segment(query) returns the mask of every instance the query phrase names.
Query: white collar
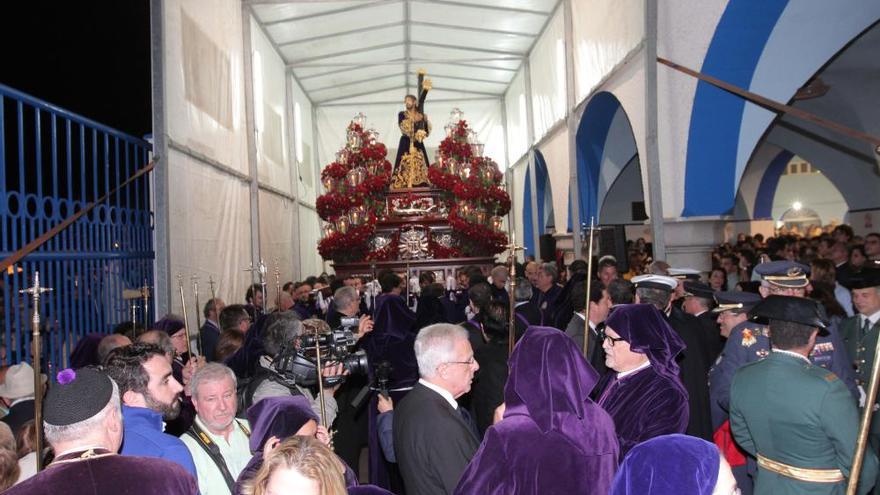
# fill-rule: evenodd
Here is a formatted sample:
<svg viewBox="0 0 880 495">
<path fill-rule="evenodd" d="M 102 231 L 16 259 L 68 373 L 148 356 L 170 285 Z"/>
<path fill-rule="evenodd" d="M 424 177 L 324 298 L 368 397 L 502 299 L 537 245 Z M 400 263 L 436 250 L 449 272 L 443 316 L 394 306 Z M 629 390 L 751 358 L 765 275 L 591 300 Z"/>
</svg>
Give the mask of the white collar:
<svg viewBox="0 0 880 495">
<path fill-rule="evenodd" d="M 586 317 L 583 313 L 579 312 L 574 312 L 575 315 L 579 317 L 582 321 L 586 319 Z M 596 328 L 596 324 L 591 321 L 589 323 L 590 328 L 595 332 Z"/>
<path fill-rule="evenodd" d="M 808 363 L 812 364 L 810 360 L 806 357 L 798 353 L 791 351 L 773 348 L 772 351 L 773 352 L 779 353 L 787 355 L 801 359 L 807 362 Z"/>
<path fill-rule="evenodd" d="M 515 305 L 515 307 L 519 307 L 521 306 L 529 303 L 529 301 L 520 301 L 522 302 L 517 302 Z"/>
<path fill-rule="evenodd" d="M 646 368 L 651 366 L 651 362 L 648 360 L 639 366 L 631 370 L 626 371 L 617 373 L 617 378 L 620 379 L 633 374 Z"/>
<path fill-rule="evenodd" d="M 10 404 L 10 408 L 15 405 L 22 402 L 29 401 L 33 401 L 35 400 L 33 396 L 27 396 L 29 397 L 24 397 L 13 400 Z"/>
<path fill-rule="evenodd" d="M 440 395 L 456 410 L 458 409 L 458 403 L 450 392 L 440 386 L 430 382 L 420 377 L 419 383 L 430 389 L 434 391 Z"/>
<path fill-rule="evenodd" d="M 703 311 L 702 311 L 694 315 L 696 317 L 698 317 L 707 312 L 709 310 L 705 310 Z"/>
<path fill-rule="evenodd" d="M 879 310 L 870 315 L 862 315 L 862 320 L 861 318 L 860 322 L 863 326 L 864 323 L 864 318 L 867 318 L 871 325 L 872 326 L 876 325 L 880 319 L 880 310 Z"/>
</svg>

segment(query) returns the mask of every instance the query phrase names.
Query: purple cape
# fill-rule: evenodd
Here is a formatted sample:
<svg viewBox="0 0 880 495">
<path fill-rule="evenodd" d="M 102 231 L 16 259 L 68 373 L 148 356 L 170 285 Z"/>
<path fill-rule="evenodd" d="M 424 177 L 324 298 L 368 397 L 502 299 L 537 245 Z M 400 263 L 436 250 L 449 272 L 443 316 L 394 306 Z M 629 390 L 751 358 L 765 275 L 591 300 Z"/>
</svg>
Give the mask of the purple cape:
<svg viewBox="0 0 880 495">
<path fill-rule="evenodd" d="M 196 479 L 177 463 L 165 459 L 119 455 L 110 455 L 78 461 L 52 465 L 34 476 L 2 492 L 9 495 L 89 495 L 109 493 L 123 495 L 198 495 Z"/>
<path fill-rule="evenodd" d="M 659 310 L 648 304 L 617 305 L 606 320 L 606 327 L 612 329 L 628 342 L 633 351 L 646 354 L 651 366 L 620 379 L 615 371 L 609 370 L 600 382 L 598 403 L 609 413 L 614 420 L 622 458 L 636 444 L 660 435 L 686 432 L 689 416 L 688 395 L 679 377 L 679 368 L 674 359 L 686 346 L 665 320 Z"/>
<path fill-rule="evenodd" d="M 618 460 L 618 447 L 612 419 L 588 397 L 599 376 L 582 357 L 572 340 L 557 329 L 548 327 L 529 327 L 510 358 L 510 373 L 505 388 L 505 412 L 503 421 L 489 428 L 481 446 L 463 474 L 455 494 L 547 494 L 554 493 L 607 494 Z"/>
<path fill-rule="evenodd" d="M 717 481 L 720 458 L 718 449 L 715 445 L 704 440 L 685 435 L 673 434 L 654 438 L 634 447 L 624 460 L 618 471 L 609 495 L 657 495 L 678 494 L 711 495 Z"/>
<path fill-rule="evenodd" d="M 239 476 L 233 490 L 234 495 L 240 495 L 245 482 L 253 478 L 262 466 L 263 460 L 263 449 L 267 441 L 273 436 L 282 441 L 287 438 L 296 434 L 298 430 L 310 420 L 319 421 L 319 417 L 314 413 L 308 400 L 302 396 L 285 396 L 281 397 L 268 397 L 259 401 L 249 408 L 247 412 L 248 421 L 251 427 L 251 435 L 249 441 L 250 450 L 254 455 Z M 347 486 L 357 485 L 356 477 L 347 465 L 343 462 L 346 469 L 345 477 Z"/>
</svg>

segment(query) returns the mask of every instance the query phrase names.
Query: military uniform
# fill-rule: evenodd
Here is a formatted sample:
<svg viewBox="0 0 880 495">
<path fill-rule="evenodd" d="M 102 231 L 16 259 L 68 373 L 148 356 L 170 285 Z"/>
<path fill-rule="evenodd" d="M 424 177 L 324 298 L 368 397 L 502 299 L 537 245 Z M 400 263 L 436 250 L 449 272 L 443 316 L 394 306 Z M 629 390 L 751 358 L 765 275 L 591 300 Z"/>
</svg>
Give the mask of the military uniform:
<svg viewBox="0 0 880 495">
<path fill-rule="evenodd" d="M 847 389 L 835 374 L 812 363 L 805 357 L 796 352 L 774 348 L 766 358 L 742 367 L 736 374 L 731 387 L 730 402 L 731 430 L 738 444 L 757 459 L 756 494 L 829 494 L 844 494 L 849 476 L 858 433 L 858 410 Z M 770 296 L 753 310 L 758 315 L 769 318 L 772 326 L 774 321 L 786 321 L 799 324 L 806 333 L 824 327 L 817 302 L 807 299 L 788 296 Z M 873 485 L 877 472 L 877 458 L 869 448 L 861 473 L 858 493 L 867 493 Z"/>
<path fill-rule="evenodd" d="M 758 471 L 755 483 L 755 494 L 843 494 L 851 466 L 858 429 L 858 411 L 845 386 L 834 374 L 821 367 L 808 363 L 806 359 L 780 352 L 773 352 L 766 359 L 744 366 L 735 376 L 731 389 L 730 411 L 732 432 L 739 445 L 758 459 Z M 868 493 L 877 472 L 877 459 L 869 449 L 866 456 L 861 478 L 863 482 L 859 493 Z M 777 473 L 782 464 L 803 469 L 803 473 L 795 472 L 799 479 Z M 811 476 L 815 479 L 824 476 L 835 482 L 803 481 Z"/>
</svg>

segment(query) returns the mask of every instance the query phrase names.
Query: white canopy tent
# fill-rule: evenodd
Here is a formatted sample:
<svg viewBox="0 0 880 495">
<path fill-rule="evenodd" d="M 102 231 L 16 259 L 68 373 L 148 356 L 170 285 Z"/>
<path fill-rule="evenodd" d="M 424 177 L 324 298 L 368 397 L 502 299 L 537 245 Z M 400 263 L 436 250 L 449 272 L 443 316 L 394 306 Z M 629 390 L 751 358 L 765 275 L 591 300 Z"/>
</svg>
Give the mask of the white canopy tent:
<svg viewBox="0 0 880 495">
<path fill-rule="evenodd" d="M 511 213 L 517 232 L 522 232 L 522 209 L 525 180 L 534 184 L 533 167 L 527 167 L 532 150 L 542 150 L 552 180 L 555 223 L 564 242 L 578 242 L 578 229 L 568 236 L 564 225 L 578 225 L 575 168 L 574 139 L 584 102 L 599 90 L 615 91 L 637 129 L 643 130 L 644 88 L 638 59 L 644 50 L 645 0 L 303 0 L 153 0 L 155 148 L 168 162 L 157 175 L 157 290 L 173 288 L 177 272 L 221 279 L 220 295 L 237 301 L 254 278 L 243 269 L 264 260 L 271 270 L 278 265 L 282 282 L 333 269 L 315 252 L 322 228 L 313 204 L 320 193 L 320 172 L 343 143 L 346 124 L 361 111 L 394 157 L 399 136 L 396 117 L 405 94 L 415 92 L 417 69 L 425 69 L 433 84 L 425 106 L 435 130 L 427 141 L 430 156 L 443 137 L 442 129 L 452 108 L 461 109 L 491 158 L 509 173 L 507 181 L 515 206 Z M 639 150 L 644 148 L 643 132 L 635 132 Z M 629 73 L 619 78 L 620 68 L 629 64 Z M 170 297 L 165 308 L 179 306 Z"/>
</svg>

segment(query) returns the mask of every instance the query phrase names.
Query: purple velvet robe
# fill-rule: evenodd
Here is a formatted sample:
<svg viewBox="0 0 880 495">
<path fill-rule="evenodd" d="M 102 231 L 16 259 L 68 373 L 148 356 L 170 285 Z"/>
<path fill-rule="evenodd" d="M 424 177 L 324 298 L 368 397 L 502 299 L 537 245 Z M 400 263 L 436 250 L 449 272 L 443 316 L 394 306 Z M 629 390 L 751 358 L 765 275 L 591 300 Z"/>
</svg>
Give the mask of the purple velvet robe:
<svg viewBox="0 0 880 495">
<path fill-rule="evenodd" d="M 5 495 L 86 495 L 103 494 L 126 495 L 195 495 L 199 494 L 196 479 L 177 463 L 163 459 L 132 456 L 109 455 L 83 460 L 52 464 L 41 472 L 4 492 Z"/>
<path fill-rule="evenodd" d="M 480 448 L 466 469 L 456 489 L 455 494 L 565 494 L 569 493 L 605 495 L 610 487 L 617 464 L 618 448 L 613 423 L 609 415 L 588 397 L 599 376 L 583 358 L 571 339 L 557 329 L 548 327 L 529 327 L 510 357 L 510 373 L 505 389 L 506 410 L 502 421 L 488 429 Z"/>
<path fill-rule="evenodd" d="M 606 327 L 614 331 L 629 343 L 631 351 L 646 354 L 651 366 L 619 379 L 615 370 L 609 370 L 599 383 L 599 405 L 610 414 L 614 421 L 620 447 L 621 459 L 638 443 L 660 435 L 686 432 L 689 418 L 688 395 L 679 377 L 679 368 L 674 359 L 686 346 L 665 320 L 659 310 L 648 304 L 617 305 L 606 320 Z"/>
<path fill-rule="evenodd" d="M 616 475 L 609 495 L 670 495 L 674 494 L 711 495 L 717 482 L 720 458 L 719 451 L 714 444 L 698 438 L 685 435 L 674 434 L 657 437 L 634 447 L 626 457 Z"/>
</svg>

